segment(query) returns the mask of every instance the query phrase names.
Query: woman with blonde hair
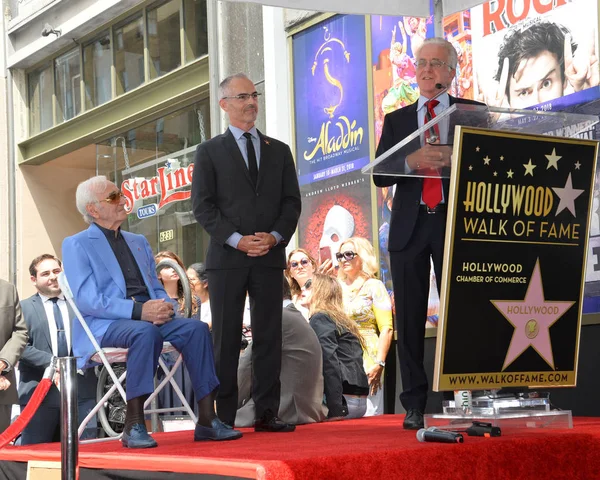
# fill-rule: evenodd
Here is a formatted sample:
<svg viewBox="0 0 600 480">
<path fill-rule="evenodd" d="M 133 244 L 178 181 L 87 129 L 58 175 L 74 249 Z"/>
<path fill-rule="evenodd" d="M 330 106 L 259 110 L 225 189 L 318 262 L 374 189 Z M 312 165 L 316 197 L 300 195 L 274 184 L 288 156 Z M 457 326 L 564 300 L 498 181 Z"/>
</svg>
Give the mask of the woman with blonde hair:
<svg viewBox="0 0 600 480">
<path fill-rule="evenodd" d="M 365 342 L 364 367 L 369 381 L 370 393 L 367 402 L 367 416 L 383 414 L 383 371 L 393 335 L 392 307 L 390 298 L 384 284 L 376 278 L 378 273 L 378 266 L 372 245 L 368 240 L 360 237 L 352 237 L 341 244 L 336 258 L 340 265 L 338 277 L 342 286 L 345 311 L 351 320 L 355 322 Z"/>
<path fill-rule="evenodd" d="M 309 310 L 310 319 L 309 323 L 315 332 L 321 345 L 323 357 L 324 390 L 329 419 L 361 418 L 367 410 L 368 381 L 363 366 L 363 343 L 361 335 L 356 324 L 348 318 L 344 311 L 342 297 L 342 291 L 338 281 L 330 276 L 322 274 L 314 274 L 312 278 L 304 284 L 301 301 Z"/>
</svg>

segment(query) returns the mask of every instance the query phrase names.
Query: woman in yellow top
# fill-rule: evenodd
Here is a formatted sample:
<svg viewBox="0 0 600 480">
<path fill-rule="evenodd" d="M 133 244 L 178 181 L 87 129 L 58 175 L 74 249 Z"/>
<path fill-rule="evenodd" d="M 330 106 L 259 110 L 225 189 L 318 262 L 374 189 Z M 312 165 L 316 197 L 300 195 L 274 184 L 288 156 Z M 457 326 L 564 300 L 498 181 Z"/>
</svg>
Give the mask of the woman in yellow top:
<svg viewBox="0 0 600 480">
<path fill-rule="evenodd" d="M 344 307 L 349 317 L 358 324 L 360 332 L 364 339 L 366 347 L 363 360 L 369 382 L 370 392 L 367 402 L 367 412 L 364 416 L 383 415 L 383 373 L 385 362 L 391 343 L 393 332 L 392 307 L 391 300 L 383 283 L 376 278 L 378 271 L 378 266 L 372 245 L 368 240 L 358 237 L 352 237 L 341 244 L 336 258 L 340 265 L 338 277 L 342 286 L 344 297 Z"/>
</svg>

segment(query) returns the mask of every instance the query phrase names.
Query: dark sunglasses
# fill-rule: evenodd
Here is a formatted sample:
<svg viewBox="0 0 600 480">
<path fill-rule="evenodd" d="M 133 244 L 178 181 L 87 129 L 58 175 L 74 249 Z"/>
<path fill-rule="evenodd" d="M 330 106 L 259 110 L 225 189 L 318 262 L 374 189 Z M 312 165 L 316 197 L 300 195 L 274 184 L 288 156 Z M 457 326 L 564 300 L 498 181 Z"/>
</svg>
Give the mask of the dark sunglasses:
<svg viewBox="0 0 600 480">
<path fill-rule="evenodd" d="M 105 198 L 106 199 L 100 200 L 113 205 L 114 205 L 118 204 L 123 194 L 120 190 L 116 190 L 112 192 Z"/>
<path fill-rule="evenodd" d="M 352 251 L 348 251 L 344 252 L 340 252 L 336 253 L 336 258 L 338 262 L 342 262 L 343 260 L 352 261 L 358 254 Z"/>
<path fill-rule="evenodd" d="M 304 285 L 302 288 L 305 290 L 310 289 L 312 286 L 312 279 L 309 279 Z"/>
<path fill-rule="evenodd" d="M 306 267 L 310 262 L 308 258 L 303 258 L 303 259 L 299 261 L 301 262 L 295 261 L 290 262 L 290 267 L 291 269 L 295 269 L 298 268 L 299 265 Z"/>
</svg>

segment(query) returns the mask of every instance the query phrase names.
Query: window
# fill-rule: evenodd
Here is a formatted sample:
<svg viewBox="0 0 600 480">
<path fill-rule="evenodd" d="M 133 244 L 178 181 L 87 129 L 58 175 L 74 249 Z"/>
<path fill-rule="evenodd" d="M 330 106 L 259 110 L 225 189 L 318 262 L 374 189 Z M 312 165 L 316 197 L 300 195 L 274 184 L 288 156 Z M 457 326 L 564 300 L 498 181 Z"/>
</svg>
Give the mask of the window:
<svg viewBox="0 0 600 480">
<path fill-rule="evenodd" d="M 115 47 L 115 63 L 117 86 L 117 95 L 127 92 L 144 83 L 145 79 L 144 74 L 144 35 L 143 20 L 141 16 L 133 20 L 130 19 L 120 26 L 115 27 L 114 31 Z"/>
<path fill-rule="evenodd" d="M 53 126 L 53 107 L 52 109 L 53 92 L 52 67 L 49 65 L 29 74 L 28 79 L 30 123 L 30 135 L 34 135 Z"/>
<path fill-rule="evenodd" d="M 184 9 L 186 62 L 188 62 L 196 58 L 206 55 L 208 51 L 207 13 L 206 0 L 184 0 Z"/>
<path fill-rule="evenodd" d="M 147 11 L 148 35 L 148 46 L 150 58 L 150 78 L 156 78 L 175 69 L 181 65 L 180 21 L 179 1 L 171 1 Z"/>
<path fill-rule="evenodd" d="M 61 123 L 74 117 L 81 112 L 81 93 L 80 82 L 81 78 L 80 67 L 80 52 L 78 47 L 55 59 L 55 85 L 57 104 L 57 123 Z"/>
<path fill-rule="evenodd" d="M 83 47 L 83 54 L 86 110 L 101 105 L 112 98 L 111 91 L 111 64 L 110 34 L 107 30 L 98 38 Z"/>
</svg>

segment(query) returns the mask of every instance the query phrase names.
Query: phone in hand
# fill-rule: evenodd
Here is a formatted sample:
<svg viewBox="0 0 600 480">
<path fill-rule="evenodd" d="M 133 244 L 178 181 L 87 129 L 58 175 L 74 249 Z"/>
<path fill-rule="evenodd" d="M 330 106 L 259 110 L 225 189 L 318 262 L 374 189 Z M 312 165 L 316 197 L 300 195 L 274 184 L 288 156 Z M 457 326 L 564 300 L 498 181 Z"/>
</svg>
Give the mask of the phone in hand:
<svg viewBox="0 0 600 480">
<path fill-rule="evenodd" d="M 331 247 L 329 246 L 325 246 L 320 248 L 320 252 L 319 253 L 320 257 L 320 261 L 321 265 L 325 260 L 331 260 L 332 258 Z"/>
</svg>

